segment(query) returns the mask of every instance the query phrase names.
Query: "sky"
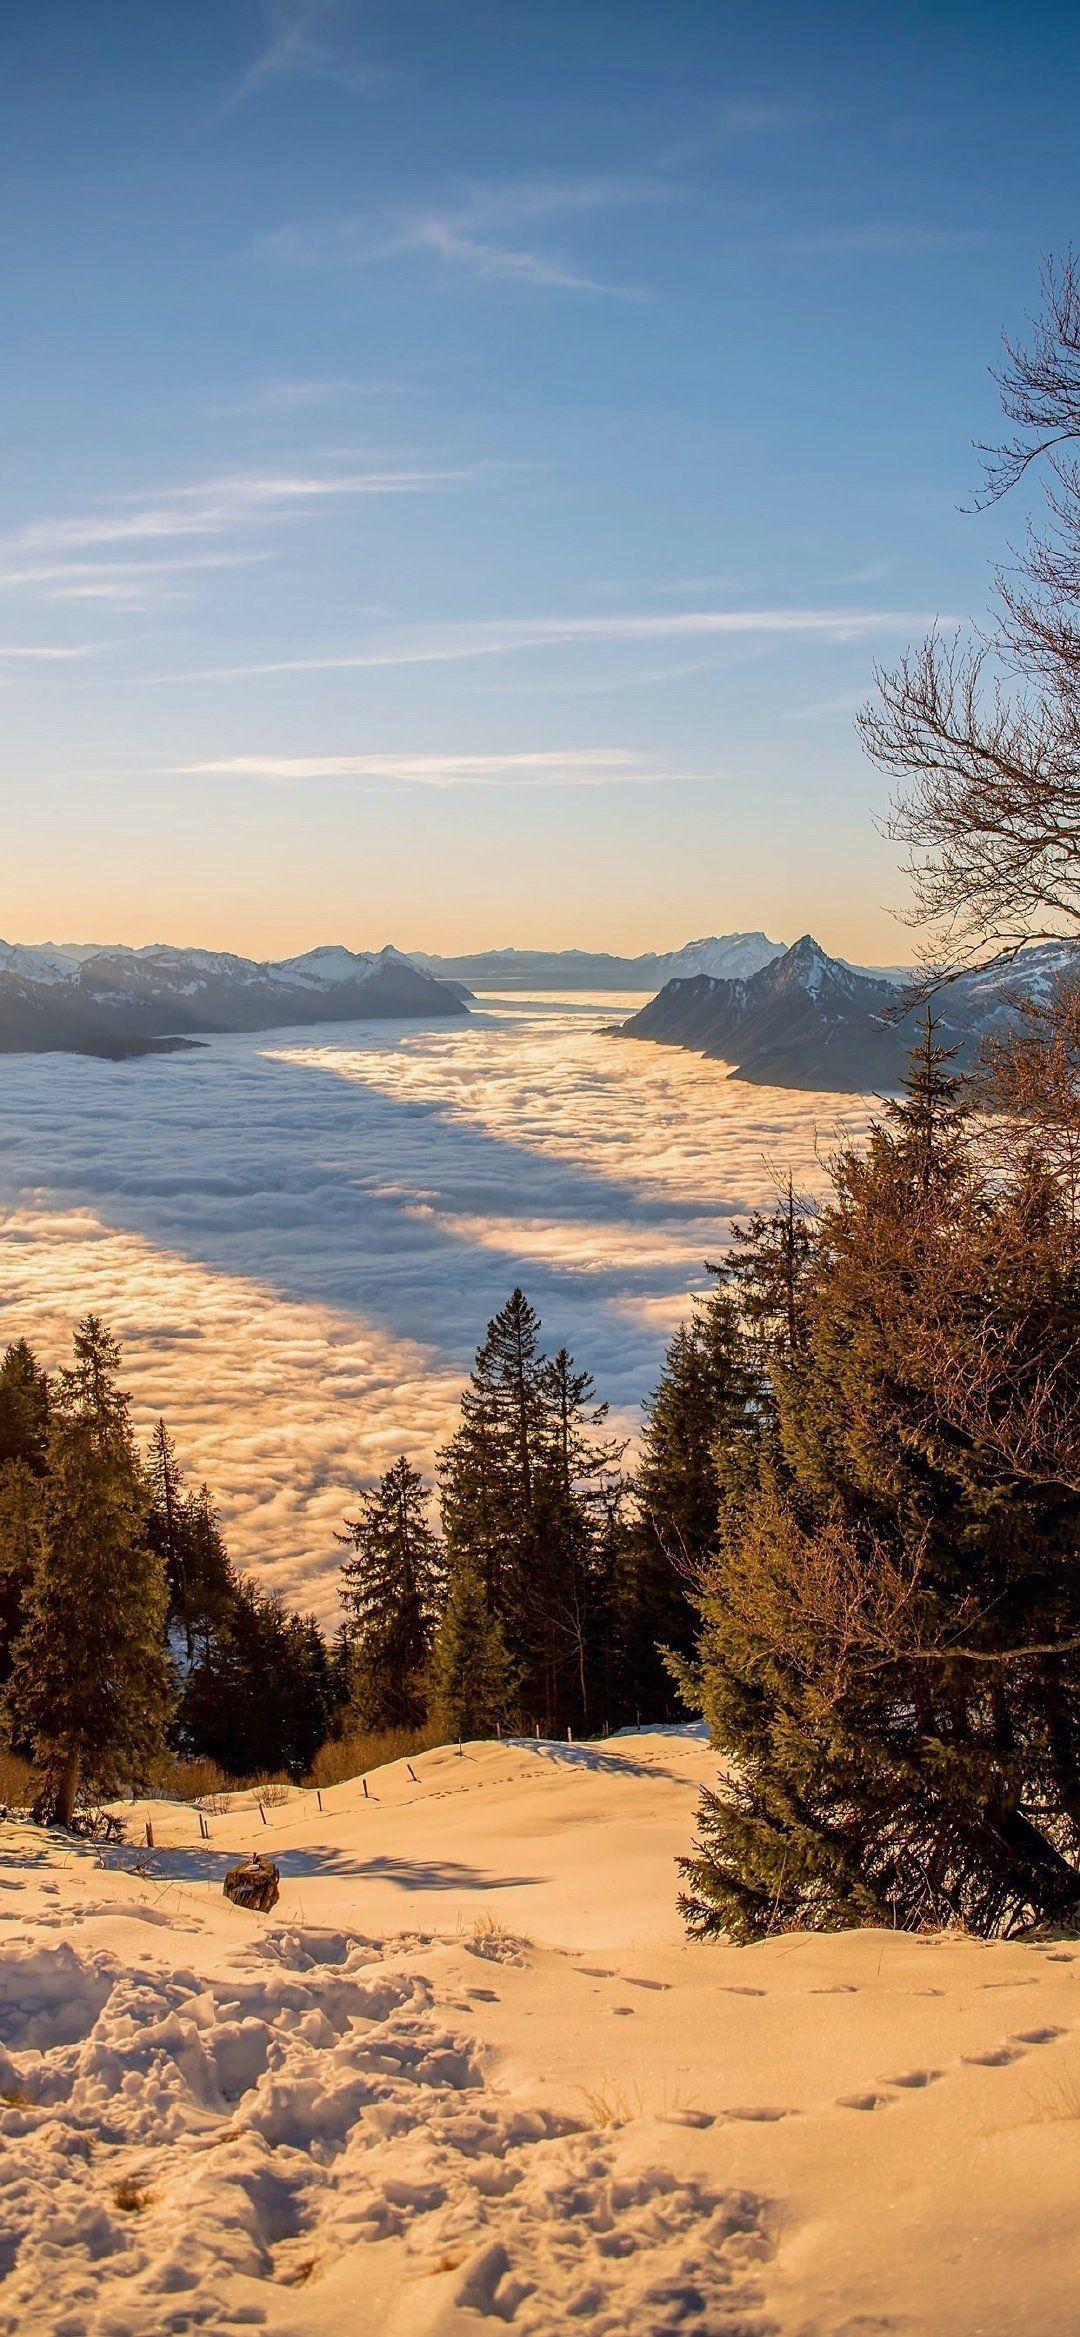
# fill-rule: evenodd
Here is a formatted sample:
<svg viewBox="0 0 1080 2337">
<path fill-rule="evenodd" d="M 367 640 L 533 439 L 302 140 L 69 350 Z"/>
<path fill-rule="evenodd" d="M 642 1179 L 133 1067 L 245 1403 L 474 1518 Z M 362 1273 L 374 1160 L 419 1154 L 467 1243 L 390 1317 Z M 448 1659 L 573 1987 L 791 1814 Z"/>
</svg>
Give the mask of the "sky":
<svg viewBox="0 0 1080 2337">
<path fill-rule="evenodd" d="M 727 0 L 102 0 L 7 0 L 0 19 L 0 231 L 5 343 L 0 385 L 0 932 L 8 939 L 171 940 L 273 956 L 327 942 L 449 951 L 502 945 L 666 949 L 702 933 L 759 927 L 874 962 L 904 954 L 903 883 L 877 825 L 888 795 L 852 730 L 874 672 L 935 621 L 985 617 L 990 573 L 1024 512 L 975 512 L 975 439 L 995 436 L 999 336 L 1037 305 L 1040 261 L 1077 231 L 1080 17 L 1062 6 L 729 5 Z"/>
</svg>

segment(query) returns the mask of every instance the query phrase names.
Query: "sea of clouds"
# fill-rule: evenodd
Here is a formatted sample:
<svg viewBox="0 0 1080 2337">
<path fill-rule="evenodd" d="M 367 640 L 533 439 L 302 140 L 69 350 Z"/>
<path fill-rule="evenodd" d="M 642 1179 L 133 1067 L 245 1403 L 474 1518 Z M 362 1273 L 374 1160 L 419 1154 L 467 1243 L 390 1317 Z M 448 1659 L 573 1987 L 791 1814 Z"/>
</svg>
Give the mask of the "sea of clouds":
<svg viewBox="0 0 1080 2337">
<path fill-rule="evenodd" d="M 834 1140 L 866 1125 L 863 1102 L 750 1087 L 690 1054 L 611 1036 L 604 1026 L 635 1006 L 628 998 L 484 1000 L 466 1022 L 432 1029 L 372 1024 L 216 1038 L 197 1051 L 116 1065 L 63 1055 L 6 1058 L 0 1088 L 0 1340 L 26 1334 L 50 1364 L 62 1360 L 73 1320 L 93 1307 L 121 1337 L 139 1431 L 165 1415 L 191 1477 L 207 1479 L 221 1503 L 234 1556 L 288 1596 L 335 1616 L 336 1530 L 361 1485 L 403 1450 L 427 1470 L 453 1424 L 462 1381 L 487 1319 L 519 1281 L 541 1313 L 551 1349 L 564 1342 L 593 1373 L 620 1426 L 632 1433 L 670 1335 L 738 1218 L 766 1198 L 778 1174 L 816 1185 Z"/>
</svg>

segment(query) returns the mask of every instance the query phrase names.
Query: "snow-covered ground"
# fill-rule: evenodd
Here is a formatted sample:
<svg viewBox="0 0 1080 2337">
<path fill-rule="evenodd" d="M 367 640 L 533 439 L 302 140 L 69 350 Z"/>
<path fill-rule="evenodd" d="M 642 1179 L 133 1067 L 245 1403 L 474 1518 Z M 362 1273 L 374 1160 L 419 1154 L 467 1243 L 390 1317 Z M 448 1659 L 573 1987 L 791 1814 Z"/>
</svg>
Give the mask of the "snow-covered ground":
<svg viewBox="0 0 1080 2337">
<path fill-rule="evenodd" d="M 694 1731 L 651 1731 L 592 1748 L 482 1744 L 433 1752 L 338 1788 L 259 1813 L 247 1796 L 211 1818 L 207 1845 L 192 1811 L 158 1803 L 131 1810 L 132 1846 L 103 1854 L 16 1824 L 0 1831 L 0 2333 L 133 2337 L 256 2329 L 323 2337 L 554 2337 L 567 2330 L 631 2337 L 1067 2337 L 1078 2326 L 1080 2240 L 1075 2209 L 1080 2109 L 1080 1941 L 990 1945 L 878 1933 L 780 1938 L 750 1950 L 687 1944 L 675 1910 L 675 1858 L 689 1843 L 697 1792 L 715 1764 Z M 230 1907 L 220 1892 L 226 1866 L 256 1846 L 280 1862 L 282 1899 L 266 1918 Z M 150 1816 L 155 1852 L 135 1848 Z"/>
</svg>

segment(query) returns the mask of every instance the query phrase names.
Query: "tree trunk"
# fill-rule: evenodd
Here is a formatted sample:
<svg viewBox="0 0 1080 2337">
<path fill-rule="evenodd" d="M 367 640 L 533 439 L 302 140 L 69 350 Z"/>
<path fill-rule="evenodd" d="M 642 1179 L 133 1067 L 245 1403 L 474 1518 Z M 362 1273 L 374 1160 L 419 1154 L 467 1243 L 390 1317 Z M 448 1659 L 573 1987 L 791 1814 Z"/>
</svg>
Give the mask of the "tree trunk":
<svg viewBox="0 0 1080 2337">
<path fill-rule="evenodd" d="M 77 1751 L 73 1751 L 66 1760 L 60 1774 L 57 1788 L 55 1808 L 55 1824 L 65 1828 L 70 1826 L 74 1811 L 79 1779 L 79 1756 Z"/>
</svg>

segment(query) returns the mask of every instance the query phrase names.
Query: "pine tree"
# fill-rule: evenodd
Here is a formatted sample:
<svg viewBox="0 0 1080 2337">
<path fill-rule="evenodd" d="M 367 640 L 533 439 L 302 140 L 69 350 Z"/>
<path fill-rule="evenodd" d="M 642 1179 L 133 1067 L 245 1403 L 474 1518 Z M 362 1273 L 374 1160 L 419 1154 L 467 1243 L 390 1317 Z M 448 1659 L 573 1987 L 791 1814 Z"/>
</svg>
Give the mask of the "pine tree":
<svg viewBox="0 0 1080 2337">
<path fill-rule="evenodd" d="M 9 1346 L 0 1361 L 0 1683 L 7 1679 L 10 1671 L 12 1650 L 23 1624 L 25 1599 L 33 1569 L 41 1521 L 41 1482 L 45 1468 L 49 1413 L 49 1382 L 27 1341 L 18 1339 Z"/>
<path fill-rule="evenodd" d="M 26 1604 L 26 1621 L 16 1646 L 8 1700 L 17 1728 L 27 1736 L 45 1776 L 46 1792 L 59 1824 L 69 1824 L 78 1791 L 107 1794 L 145 1769 L 160 1752 L 172 1695 L 172 1673 L 163 1645 L 166 1605 L 164 1569 L 147 1536 L 149 1493 L 130 1430 L 127 1399 L 117 1384 L 119 1348 L 98 1318 L 89 1314 L 75 1332 L 73 1365 L 59 1374 L 53 1390 L 41 1535 Z"/>
<path fill-rule="evenodd" d="M 942 1021 L 926 1006 L 922 1034 L 909 1055 L 903 1094 L 887 1100 L 884 1107 L 885 1123 L 894 1136 L 900 1156 L 913 1172 L 922 1196 L 927 1199 L 935 1186 L 963 1174 L 963 1149 L 966 1113 L 966 1082 L 952 1067 L 958 1059 L 959 1046 L 938 1044 L 937 1034 Z"/>
<path fill-rule="evenodd" d="M 416 1728 L 426 1711 L 426 1678 L 434 1617 L 443 1581 L 442 1553 L 428 1518 L 428 1496 L 422 1479 L 403 1455 L 386 1473 L 376 1489 L 361 1496 L 358 1515 L 339 1539 L 350 1547 L 353 1555 L 343 1564 L 341 1593 L 354 1649 L 355 1706 L 360 1725 L 369 1729 Z"/>
<path fill-rule="evenodd" d="M 490 1611 L 481 1571 L 472 1561 L 464 1560 L 455 1573 L 435 1635 L 431 1666 L 431 1717 L 448 1741 L 489 1737 L 505 1722 L 513 1691 L 513 1675 L 500 1624 Z"/>
<path fill-rule="evenodd" d="M 676 1716 L 681 1706 L 667 1655 L 685 1667 L 692 1655 L 699 1625 L 698 1602 L 705 1568 L 717 1553 L 722 1481 L 752 1424 L 755 1373 L 726 1272 L 718 1272 L 714 1288 L 673 1336 L 658 1385 L 647 1404 L 640 1458 L 633 1485 L 634 1518 L 627 1546 L 622 1604 L 628 1669 L 627 1692 L 630 1705 L 658 1720 Z"/>
<path fill-rule="evenodd" d="M 24 1460 L 11 1459 L 0 1470 L 0 1684 L 10 1675 L 14 1647 L 24 1625 L 27 1599 L 35 1567 L 43 1524 L 44 1495 L 42 1481 Z"/>
<path fill-rule="evenodd" d="M 1080 1573 L 1080 1297 L 1068 1200 L 1047 1176 L 1002 1185 L 987 1176 L 931 1037 L 914 1063 L 905 1101 L 874 1130 L 865 1151 L 840 1154 L 803 1294 L 799 1356 L 775 1368 L 773 1421 L 709 1575 L 701 1656 L 706 1716 L 735 1781 L 705 1796 L 684 1904 L 692 1927 L 747 1938 L 790 1924 L 965 1922 L 983 1933 L 1080 1908 Z"/>
<path fill-rule="evenodd" d="M 597 1702 L 600 1683 L 609 1688 L 613 1604 L 611 1508 L 619 1500 L 616 1475 L 623 1447 L 604 1433 L 607 1406 L 597 1403 L 593 1382 L 564 1348 L 550 1361 L 539 1346 L 540 1319 L 519 1288 L 489 1324 L 462 1401 L 462 1421 L 439 1463 L 443 1531 L 451 1582 L 463 1567 L 479 1574 L 489 1615 L 500 1628 L 515 1680 L 519 1712 L 551 1733 L 568 1725 L 586 1726 L 606 1716 Z"/>
<path fill-rule="evenodd" d="M 814 1207 L 797 1193 L 789 1173 L 770 1212 L 754 1211 L 746 1225 L 734 1227 L 736 1247 L 724 1267 L 735 1295 L 740 1317 L 757 1350 L 765 1382 L 776 1363 L 792 1362 L 801 1351 L 806 1335 L 805 1300 L 815 1249 Z"/>
<path fill-rule="evenodd" d="M 163 1562 L 169 1602 L 168 1621 L 184 1630 L 188 1661 L 193 1652 L 187 1590 L 183 1482 L 173 1443 L 163 1418 L 159 1418 L 150 1441 L 147 1464 L 152 1497 L 149 1525 L 151 1541 Z"/>
<path fill-rule="evenodd" d="M 11 1461 L 21 1462 L 39 1477 L 44 1471 L 49 1415 L 49 1381 L 27 1341 L 20 1339 L 9 1345 L 0 1361 L 0 1470 Z"/>
<path fill-rule="evenodd" d="M 529 1622 L 532 1651 L 544 1683 L 543 1707 L 549 1728 L 560 1730 L 568 1722 L 587 1731 L 601 1716 L 596 1706 L 598 1660 L 608 1634 L 613 1605 L 611 1516 L 623 1492 L 618 1474 L 626 1443 L 605 1433 L 608 1405 L 597 1401 L 593 1379 L 563 1347 L 540 1371 L 540 1389 L 544 1412 L 536 1480 L 537 1521 L 543 1564 L 535 1580 Z"/>
<path fill-rule="evenodd" d="M 188 1668 L 193 1661 L 197 1643 L 205 1641 L 235 1592 L 218 1516 L 209 1488 L 204 1484 L 195 1492 L 187 1493 L 175 1448 L 164 1421 L 159 1419 L 150 1442 L 147 1467 L 152 1496 L 149 1523 L 151 1542 L 164 1564 L 169 1600 L 168 1633 L 182 1635 Z"/>
</svg>

